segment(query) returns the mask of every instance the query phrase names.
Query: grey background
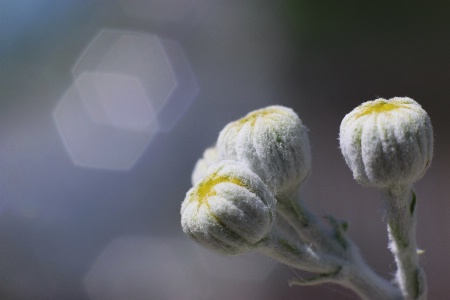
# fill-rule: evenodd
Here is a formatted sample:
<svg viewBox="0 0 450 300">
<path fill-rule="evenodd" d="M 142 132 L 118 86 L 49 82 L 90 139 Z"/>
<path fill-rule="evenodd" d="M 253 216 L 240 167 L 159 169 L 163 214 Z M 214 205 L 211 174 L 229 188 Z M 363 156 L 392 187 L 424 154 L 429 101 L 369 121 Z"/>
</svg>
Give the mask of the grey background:
<svg viewBox="0 0 450 300">
<path fill-rule="evenodd" d="M 429 172 L 416 186 L 419 202 L 418 243 L 426 251 L 421 260 L 428 276 L 430 299 L 446 299 L 450 291 L 448 284 L 450 243 L 448 180 L 450 65 L 450 5 L 446 3 L 405 2 L 373 3 L 349 1 L 167 1 L 162 12 L 156 1 L 20 1 L 0 1 L 0 298 L 8 299 L 357 299 L 353 293 L 333 285 L 303 288 L 287 286 L 287 280 L 304 273 L 251 256 L 243 260 L 254 265 L 263 264 L 257 276 L 240 277 L 241 271 L 231 257 L 214 269 L 215 258 L 194 245 L 181 231 L 179 209 L 190 182 L 192 168 L 204 149 L 214 143 L 223 125 L 255 109 L 275 103 L 292 107 L 309 128 L 313 154 L 313 173 L 302 192 L 311 208 L 319 215 L 330 213 L 350 221 L 350 234 L 371 266 L 387 278 L 396 270 L 388 249 L 382 203 L 376 191 L 357 186 L 338 149 L 338 128 L 343 116 L 362 102 L 380 97 L 408 96 L 418 101 L 430 115 L 435 130 L 435 156 Z M 171 131 L 158 133 L 130 171 L 112 171 L 74 166 L 61 140 L 52 117 L 52 111 L 72 82 L 71 68 L 94 36 L 104 28 L 145 32 L 178 41 L 191 65 L 200 89 L 196 99 Z M 139 3 L 147 5 L 147 9 L 132 10 L 132 3 Z M 225 275 L 220 269 L 230 266 Z"/>
</svg>

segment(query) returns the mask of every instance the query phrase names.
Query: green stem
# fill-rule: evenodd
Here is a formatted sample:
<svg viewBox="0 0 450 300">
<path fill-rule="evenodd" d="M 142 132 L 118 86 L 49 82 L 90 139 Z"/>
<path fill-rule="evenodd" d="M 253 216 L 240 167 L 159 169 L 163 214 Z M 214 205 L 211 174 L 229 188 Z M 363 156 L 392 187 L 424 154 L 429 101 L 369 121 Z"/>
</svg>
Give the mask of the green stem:
<svg viewBox="0 0 450 300">
<path fill-rule="evenodd" d="M 416 231 L 416 195 L 412 190 L 412 186 L 409 185 L 405 186 L 397 186 L 389 188 L 383 192 L 387 204 L 388 220 L 389 247 L 393 254 L 397 265 L 396 279 L 399 286 L 405 299 L 410 300 L 425 300 L 427 296 L 427 286 L 425 274 L 423 270 L 420 266 L 417 252 Z"/>
</svg>

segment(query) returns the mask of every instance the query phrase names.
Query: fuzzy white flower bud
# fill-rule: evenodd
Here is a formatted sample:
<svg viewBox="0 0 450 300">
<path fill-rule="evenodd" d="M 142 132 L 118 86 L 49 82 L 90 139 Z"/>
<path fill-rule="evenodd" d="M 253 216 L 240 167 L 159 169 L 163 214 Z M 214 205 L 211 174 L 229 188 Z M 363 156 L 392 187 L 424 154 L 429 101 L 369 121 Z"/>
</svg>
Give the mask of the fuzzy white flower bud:
<svg viewBox="0 0 450 300">
<path fill-rule="evenodd" d="M 251 248 L 262 239 L 268 235 L 275 221 L 276 200 L 261 179 L 244 164 L 233 161 L 222 161 L 209 168 L 205 177 L 187 192 L 181 208 L 181 223 L 184 232 L 201 244 L 206 247 L 226 255 L 231 255 L 241 253 Z"/>
<path fill-rule="evenodd" d="M 282 106 L 270 106 L 249 113 L 244 117 L 227 125 L 220 133 L 217 144 L 220 159 L 233 159 L 244 163 L 250 167 L 268 186 L 275 195 L 286 194 L 291 196 L 310 173 L 311 165 L 311 153 L 307 129 L 293 110 Z"/>
<path fill-rule="evenodd" d="M 208 168 L 212 165 L 218 162 L 219 160 L 217 149 L 214 147 L 210 147 L 205 150 L 203 154 L 203 157 L 198 160 L 195 166 L 191 177 L 191 181 L 194 186 L 197 182 L 198 182 L 205 177 Z"/>
<path fill-rule="evenodd" d="M 396 97 L 389 100 L 381 99 L 365 102 L 344 117 L 340 127 L 340 147 L 347 164 L 352 171 L 355 179 L 361 184 L 378 188 L 386 188 L 397 185 L 411 184 L 423 176 L 431 163 L 433 152 L 433 132 L 431 122 L 427 114 L 418 103 L 407 97 Z"/>
</svg>

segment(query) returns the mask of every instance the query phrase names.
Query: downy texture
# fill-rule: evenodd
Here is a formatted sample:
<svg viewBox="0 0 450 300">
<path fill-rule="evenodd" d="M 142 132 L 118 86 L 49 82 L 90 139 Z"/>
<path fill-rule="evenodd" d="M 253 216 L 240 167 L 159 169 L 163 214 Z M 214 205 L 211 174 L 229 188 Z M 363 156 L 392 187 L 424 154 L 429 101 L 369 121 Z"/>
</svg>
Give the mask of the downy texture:
<svg viewBox="0 0 450 300">
<path fill-rule="evenodd" d="M 376 100 L 363 103 L 344 117 L 340 127 L 340 147 L 347 164 L 352 171 L 355 179 L 361 184 L 378 188 L 387 188 L 397 185 L 411 184 L 423 176 L 431 163 L 433 152 L 433 132 L 431 122 L 427 114 L 418 103 L 408 97 L 396 97 L 389 100 L 381 98 Z"/>
<path fill-rule="evenodd" d="M 191 181 L 193 185 L 194 185 L 198 182 L 205 177 L 208 168 L 219 161 L 218 155 L 216 147 L 210 147 L 205 150 L 203 154 L 203 157 L 198 160 L 194 168 L 193 172 L 191 176 Z"/>
<path fill-rule="evenodd" d="M 230 159 L 242 162 L 249 166 L 268 186 L 275 195 L 284 194 L 291 196 L 310 173 L 311 165 L 311 153 L 307 129 L 293 110 L 282 106 L 271 106 L 248 113 L 245 117 L 230 123 L 220 132 L 217 144 L 219 159 Z"/>
<path fill-rule="evenodd" d="M 181 222 L 183 231 L 202 245 L 225 255 L 231 255 L 241 253 L 251 248 L 262 239 L 268 235 L 275 221 L 276 200 L 263 182 L 258 176 L 242 163 L 224 160 L 214 165 L 209 168 L 205 177 L 187 192 L 181 208 Z"/>
</svg>

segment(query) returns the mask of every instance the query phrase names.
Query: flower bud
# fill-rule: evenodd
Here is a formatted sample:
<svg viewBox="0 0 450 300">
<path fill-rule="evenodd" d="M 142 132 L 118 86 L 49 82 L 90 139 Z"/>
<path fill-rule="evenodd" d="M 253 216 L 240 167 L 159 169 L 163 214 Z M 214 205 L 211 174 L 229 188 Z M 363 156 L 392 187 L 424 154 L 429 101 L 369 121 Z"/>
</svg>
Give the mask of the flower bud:
<svg viewBox="0 0 450 300">
<path fill-rule="evenodd" d="M 184 232 L 204 246 L 223 254 L 230 255 L 241 253 L 251 248 L 262 239 L 268 235 L 275 221 L 276 200 L 259 177 L 243 164 L 233 161 L 222 161 L 209 168 L 205 177 L 187 192 L 181 208 L 181 223 Z"/>
<path fill-rule="evenodd" d="M 293 110 L 282 106 L 271 106 L 248 113 L 243 119 L 229 123 L 220 133 L 217 144 L 220 159 L 233 159 L 244 163 L 259 176 L 276 196 L 283 193 L 291 196 L 310 173 L 311 165 L 311 153 L 307 129 Z"/>
<path fill-rule="evenodd" d="M 205 150 L 203 154 L 203 157 L 198 160 L 195 166 L 191 177 L 191 181 L 194 186 L 197 182 L 198 182 L 205 177 L 208 168 L 219 161 L 217 149 L 214 147 L 210 147 Z"/>
<path fill-rule="evenodd" d="M 340 147 L 347 164 L 352 171 L 355 179 L 361 184 L 378 188 L 386 188 L 398 185 L 411 184 L 422 177 L 430 165 L 433 154 L 433 134 L 431 122 L 427 114 L 418 103 L 409 98 L 396 97 L 389 100 L 381 99 L 365 102 L 344 117 L 340 127 Z"/>
</svg>

